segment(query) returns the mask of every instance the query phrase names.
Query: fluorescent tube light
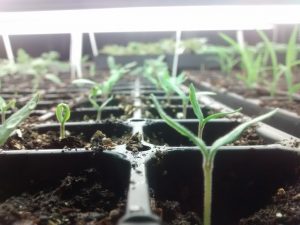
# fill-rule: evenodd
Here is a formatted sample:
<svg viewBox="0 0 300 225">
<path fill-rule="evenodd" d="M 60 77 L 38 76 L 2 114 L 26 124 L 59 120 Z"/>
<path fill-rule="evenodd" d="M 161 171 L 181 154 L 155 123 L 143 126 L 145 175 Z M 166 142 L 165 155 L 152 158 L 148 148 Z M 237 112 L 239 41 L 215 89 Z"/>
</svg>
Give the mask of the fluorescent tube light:
<svg viewBox="0 0 300 225">
<path fill-rule="evenodd" d="M 270 29 L 275 24 L 287 24 L 300 23 L 300 5 L 283 5 L 236 6 L 232 5 L 228 6 L 215 6 L 184 6 L 162 7 L 144 7 L 122 8 L 71 10 L 42 11 L 26 12 L 4 12 L 0 13 L 0 22 L 1 32 L 9 34 L 39 34 L 62 33 L 81 32 L 85 33 L 94 32 L 132 32 L 155 31 L 173 31 L 180 30 L 184 31 L 205 30 L 243 30 Z"/>
</svg>

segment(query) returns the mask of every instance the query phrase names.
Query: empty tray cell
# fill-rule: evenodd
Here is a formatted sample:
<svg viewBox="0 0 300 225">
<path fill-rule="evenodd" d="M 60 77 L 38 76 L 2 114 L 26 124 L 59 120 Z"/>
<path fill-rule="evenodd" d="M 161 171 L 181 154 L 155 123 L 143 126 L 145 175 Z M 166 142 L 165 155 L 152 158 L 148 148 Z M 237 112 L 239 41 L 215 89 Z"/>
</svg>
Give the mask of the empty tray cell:
<svg viewBox="0 0 300 225">
<path fill-rule="evenodd" d="M 96 223 L 102 221 L 106 221 L 110 224 L 116 224 L 118 219 L 124 214 L 126 190 L 128 186 L 130 164 L 117 155 L 109 153 L 94 154 L 91 152 L 83 152 L 61 153 L 45 153 L 31 154 L 29 158 L 27 154 L 0 154 L 0 178 L 2 184 L 0 188 L 0 224 L 51 224 L 55 221 L 62 221 L 58 224 L 77 224 Z M 110 214 L 113 209 L 115 216 L 111 219 Z"/>
<path fill-rule="evenodd" d="M 216 154 L 214 166 L 213 178 L 212 225 L 237 225 L 240 219 L 248 216 L 270 203 L 274 194 L 281 188 L 296 182 L 299 175 L 296 171 L 299 171 L 300 156 L 296 152 L 272 148 L 258 149 L 239 149 L 239 146 L 232 149 L 228 147 Z M 155 211 L 162 212 L 163 220 L 168 224 L 175 220 L 184 220 L 181 224 L 191 224 L 195 225 L 202 224 L 203 198 L 203 185 L 202 158 L 199 150 L 180 149 L 178 150 L 172 150 L 154 157 L 147 163 L 147 174 L 150 187 L 153 191 L 156 207 Z"/>
<path fill-rule="evenodd" d="M 159 119 L 159 121 L 148 122 L 143 128 L 145 141 L 147 141 L 152 144 L 158 145 L 179 146 L 195 146 L 187 137 L 183 136 L 176 131 L 163 121 Z M 220 119 L 216 120 L 213 120 L 206 124 L 203 134 L 203 139 L 207 145 L 211 145 L 215 140 L 221 137 L 229 132 L 239 125 L 239 122 L 232 121 L 225 119 Z M 250 128 L 244 132 L 241 137 L 237 142 L 234 142 L 234 145 L 252 145 L 269 144 L 274 143 L 278 140 L 264 139 L 264 137 L 257 133 L 255 128 Z M 195 134 L 197 135 L 198 129 L 198 124 L 197 120 L 178 120 L 180 123 Z"/>
</svg>

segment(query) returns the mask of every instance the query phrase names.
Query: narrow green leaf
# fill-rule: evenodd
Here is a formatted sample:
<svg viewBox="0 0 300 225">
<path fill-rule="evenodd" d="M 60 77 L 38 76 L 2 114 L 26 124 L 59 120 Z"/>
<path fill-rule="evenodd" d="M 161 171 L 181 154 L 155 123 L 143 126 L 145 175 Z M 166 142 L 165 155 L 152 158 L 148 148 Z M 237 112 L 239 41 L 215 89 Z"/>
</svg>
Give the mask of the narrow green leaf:
<svg viewBox="0 0 300 225">
<path fill-rule="evenodd" d="M 77 79 L 73 81 L 72 80 L 72 84 L 79 86 L 89 85 L 92 86 L 97 85 L 97 83 L 91 80 L 82 78 L 83 79 Z"/>
<path fill-rule="evenodd" d="M 100 108 L 99 104 L 98 104 L 96 96 L 91 95 L 90 94 L 88 98 L 93 107 L 97 110 Z"/>
<path fill-rule="evenodd" d="M 189 94 L 190 100 L 194 113 L 198 119 L 201 124 L 204 118 L 201 108 L 196 95 L 196 91 L 193 84 L 190 84 L 189 89 Z"/>
<path fill-rule="evenodd" d="M 205 124 L 209 121 L 213 119 L 221 118 L 227 115 L 232 114 L 238 112 L 242 110 L 242 108 L 239 108 L 235 110 L 230 112 L 222 112 L 214 114 L 208 116 L 203 120 L 203 124 Z"/>
<path fill-rule="evenodd" d="M 5 111 L 6 105 L 7 105 L 5 100 L 0 96 L 0 109 L 1 111 Z"/>
<path fill-rule="evenodd" d="M 216 140 L 212 145 L 210 149 L 212 156 L 213 157 L 219 149 L 220 147 L 231 143 L 238 139 L 244 130 L 252 125 L 268 118 L 274 115 L 277 111 L 277 109 L 274 109 L 274 110 L 250 120 L 241 124 L 234 129 L 233 130 L 222 137 Z"/>
<path fill-rule="evenodd" d="M 55 74 L 47 74 L 46 73 L 45 78 L 56 84 L 61 84 L 62 82 L 60 78 Z"/>
<path fill-rule="evenodd" d="M 26 119 L 35 108 L 39 100 L 39 93 L 36 93 L 29 102 L 19 110 L 9 117 L 0 127 L 0 146 L 2 146 L 6 141 L 10 135 L 17 127 L 22 121 Z"/>
<path fill-rule="evenodd" d="M 287 48 L 286 57 L 286 63 L 285 61 L 286 66 L 291 67 L 292 67 L 292 65 L 297 58 L 298 50 L 296 44 L 297 46 L 298 26 L 299 25 L 295 25 L 295 26 L 290 37 Z"/>
<path fill-rule="evenodd" d="M 294 94 L 295 93 L 299 91 L 300 89 L 300 83 L 293 85 L 291 88 L 290 92 Z"/>
<path fill-rule="evenodd" d="M 113 96 L 110 97 L 103 102 L 100 107 L 100 110 L 102 110 L 109 102 L 113 100 Z"/>
<path fill-rule="evenodd" d="M 174 120 L 166 114 L 160 105 L 158 101 L 154 95 L 152 94 L 151 93 L 151 97 L 158 112 L 160 116 L 168 125 L 174 129 L 179 133 L 184 136 L 189 138 L 196 146 L 198 146 L 202 154 L 206 156 L 207 152 L 207 148 L 204 142 L 195 135 L 190 131 L 186 128 Z"/>
<path fill-rule="evenodd" d="M 272 74 L 274 77 L 276 73 L 278 68 L 278 63 L 277 56 L 274 46 L 273 48 L 273 44 L 268 37 L 264 32 L 259 30 L 260 31 L 257 31 L 259 35 L 264 42 L 268 52 L 270 55 L 272 66 Z"/>
</svg>

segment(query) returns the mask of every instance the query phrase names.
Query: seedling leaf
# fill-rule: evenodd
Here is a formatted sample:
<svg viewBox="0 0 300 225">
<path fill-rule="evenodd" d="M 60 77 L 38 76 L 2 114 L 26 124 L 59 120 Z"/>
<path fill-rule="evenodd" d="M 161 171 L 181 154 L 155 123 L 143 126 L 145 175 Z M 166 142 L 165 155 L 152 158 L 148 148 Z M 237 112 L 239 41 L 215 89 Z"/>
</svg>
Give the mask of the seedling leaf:
<svg viewBox="0 0 300 225">
<path fill-rule="evenodd" d="M 193 84 L 190 84 L 189 91 L 190 89 L 189 97 L 190 95 L 190 100 L 193 110 L 199 121 L 202 121 L 204 117 L 199 103 L 197 99 L 196 92 L 196 91 Z"/>
<path fill-rule="evenodd" d="M 0 146 L 2 146 L 6 141 L 11 134 L 22 121 L 26 119 L 35 108 L 39 100 L 39 93 L 36 93 L 29 102 L 19 110 L 9 117 L 0 127 Z"/>
</svg>

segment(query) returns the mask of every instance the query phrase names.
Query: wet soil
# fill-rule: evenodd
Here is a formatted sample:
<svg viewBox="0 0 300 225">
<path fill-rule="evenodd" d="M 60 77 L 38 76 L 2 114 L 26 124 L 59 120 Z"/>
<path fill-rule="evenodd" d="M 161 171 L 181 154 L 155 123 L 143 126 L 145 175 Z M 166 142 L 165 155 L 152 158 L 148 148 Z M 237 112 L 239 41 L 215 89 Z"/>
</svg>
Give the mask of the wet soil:
<svg viewBox="0 0 300 225">
<path fill-rule="evenodd" d="M 46 149 L 57 149 L 84 148 L 94 150 L 110 150 L 114 148 L 118 144 L 122 144 L 126 138 L 112 138 L 106 137 L 106 135 L 100 131 L 96 131 L 89 141 L 83 134 L 81 134 L 74 136 L 70 135 L 65 138 L 61 139 L 59 137 L 59 132 L 55 131 L 48 131 L 45 133 L 39 133 L 36 131 L 29 128 L 25 128 L 10 137 L 2 148 L 4 150 L 24 150 L 37 149 L 41 150 Z"/>
<path fill-rule="evenodd" d="M 8 198 L 0 204 L 0 224 L 46 225 L 80 225 L 84 224 L 95 225 L 112 225 L 116 224 L 119 218 L 124 214 L 125 208 L 124 197 L 117 194 L 111 190 L 106 188 L 101 180 L 101 175 L 96 169 L 89 169 L 82 172 L 78 175 L 68 175 L 57 184 L 48 186 L 44 189 L 36 192 L 25 192 L 17 196 L 12 196 Z"/>
<path fill-rule="evenodd" d="M 258 134 L 255 128 L 249 128 L 243 132 L 239 139 L 234 142 L 230 144 L 227 145 L 229 146 L 233 146 L 231 145 L 238 146 L 245 146 L 249 145 L 251 146 L 258 145 L 262 145 L 266 144 L 266 143 L 262 137 Z M 158 145 L 163 146 L 161 145 L 168 146 L 168 141 L 163 138 L 165 137 L 160 136 L 155 133 L 149 133 L 147 136 L 146 141 L 150 142 L 151 144 Z M 180 137 L 180 139 L 178 139 L 178 143 L 177 145 L 172 142 L 172 146 L 185 146 L 185 145 L 189 146 L 193 146 L 193 142 L 188 141 L 188 138 L 184 137 Z"/>
<path fill-rule="evenodd" d="M 274 99 L 261 99 L 261 101 L 262 101 L 260 105 L 263 106 L 273 107 L 275 108 L 277 107 L 294 112 L 299 115 L 300 115 L 300 101 L 298 100 L 294 100 L 290 101 L 287 99 L 276 98 Z"/>
<path fill-rule="evenodd" d="M 288 110 L 296 113 L 300 116 L 300 103 L 298 100 L 288 101 L 287 95 L 283 95 L 283 93 L 279 93 L 270 100 L 270 93 L 265 88 L 266 84 L 261 83 L 256 87 L 252 89 L 248 89 L 243 83 L 234 76 L 222 76 L 219 72 L 213 71 L 209 71 L 205 73 L 199 74 L 199 72 L 193 71 L 188 72 L 191 81 L 199 84 L 200 82 L 205 81 L 209 83 L 217 89 L 222 88 L 226 88 L 228 91 L 236 93 L 246 98 L 259 99 L 261 100 L 261 105 L 265 107 L 276 107 Z M 286 91 L 284 80 L 282 80 L 279 84 L 278 90 L 282 91 Z"/>
<path fill-rule="evenodd" d="M 260 210 L 253 215 L 240 221 L 239 225 L 296 225 L 300 224 L 300 181 L 296 185 L 292 186 L 279 188 L 276 193 L 273 197 L 273 202 L 265 208 Z"/>
<path fill-rule="evenodd" d="M 279 188 L 273 197 L 272 203 L 265 208 L 260 210 L 251 216 L 247 218 L 241 219 L 238 225 L 300 225 L 300 181 L 296 185 L 285 188 Z M 153 211 L 160 216 L 163 220 L 165 225 L 202 225 L 202 218 L 199 217 L 200 213 L 192 211 L 186 211 L 182 209 L 179 202 L 175 201 L 162 201 L 158 200 L 152 204 Z"/>
<path fill-rule="evenodd" d="M 180 203 L 176 201 L 158 201 L 160 200 L 156 201 L 156 206 L 152 205 L 153 211 L 162 218 L 163 222 L 163 225 L 202 225 L 202 218 L 200 218 L 198 213 L 191 211 L 185 211 L 180 207 Z"/>
</svg>

